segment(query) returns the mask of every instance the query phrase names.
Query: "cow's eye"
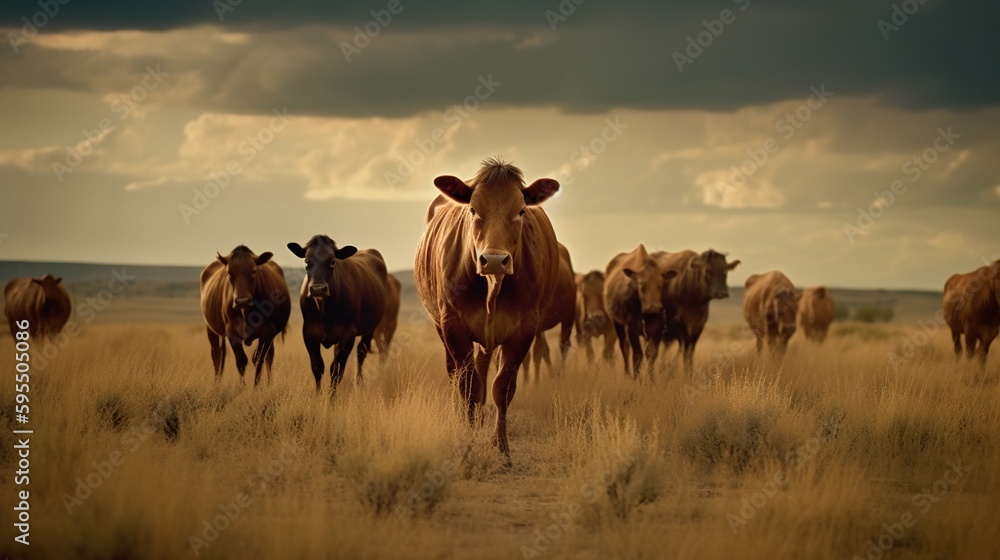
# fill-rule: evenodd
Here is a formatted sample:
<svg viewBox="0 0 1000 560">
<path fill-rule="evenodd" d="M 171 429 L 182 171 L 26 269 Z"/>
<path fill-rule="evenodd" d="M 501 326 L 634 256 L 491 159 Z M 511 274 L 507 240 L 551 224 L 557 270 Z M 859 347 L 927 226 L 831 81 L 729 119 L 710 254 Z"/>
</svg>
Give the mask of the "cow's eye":
<svg viewBox="0 0 1000 560">
<path fill-rule="evenodd" d="M 469 209 L 470 215 L 475 216 L 476 214 L 476 212 L 474 208 L 470 207 Z"/>
<path fill-rule="evenodd" d="M 522 208 L 519 212 L 519 216 L 524 217 L 526 213 L 526 209 Z"/>
</svg>

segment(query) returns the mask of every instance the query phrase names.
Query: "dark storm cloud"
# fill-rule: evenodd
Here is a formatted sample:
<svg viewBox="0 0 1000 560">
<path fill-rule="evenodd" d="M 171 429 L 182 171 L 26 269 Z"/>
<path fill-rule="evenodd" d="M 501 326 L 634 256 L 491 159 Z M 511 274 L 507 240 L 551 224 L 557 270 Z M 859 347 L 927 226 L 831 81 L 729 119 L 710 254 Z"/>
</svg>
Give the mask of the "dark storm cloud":
<svg viewBox="0 0 1000 560">
<path fill-rule="evenodd" d="M 610 108 L 734 110 L 746 106 L 804 97 L 811 85 L 824 84 L 841 96 L 875 96 L 887 104 L 911 110 L 982 107 L 998 103 L 1000 76 L 993 71 L 1000 57 L 1000 40 L 994 32 L 1000 5 L 981 2 L 906 1 L 919 9 L 895 30 L 879 30 L 879 19 L 892 23 L 893 2 L 767 3 L 750 0 L 662 5 L 656 3 L 562 2 L 576 10 L 551 28 L 546 9 L 558 14 L 561 2 L 468 2 L 428 3 L 402 1 L 403 10 L 348 63 L 340 43 L 353 41 L 354 26 L 364 26 L 387 2 L 353 4 L 295 1 L 276 3 L 241 2 L 220 21 L 211 1 L 194 2 L 142 4 L 123 2 L 65 4 L 39 33 L 78 30 L 168 30 L 213 24 L 254 37 L 250 44 L 221 46 L 213 56 L 186 60 L 162 53 L 180 73 L 189 64 L 204 88 L 197 102 L 226 111 L 266 112 L 276 105 L 289 105 L 302 114 L 361 116 L 400 116 L 444 108 L 467 97 L 476 86 L 478 76 L 491 73 L 503 84 L 490 103 L 515 106 L 553 106 L 571 112 L 601 112 Z M 98 88 L 79 77 L 81 64 L 93 64 L 89 75 L 100 75 L 97 65 L 114 66 L 114 57 L 96 63 L 86 53 L 46 61 L 50 51 L 26 45 L 21 56 L 12 57 L 6 47 L 0 66 L 5 69 L 4 87 Z M 717 20 L 724 8 L 732 11 L 735 19 L 679 72 L 674 52 L 687 55 L 688 39 L 705 30 L 704 20 Z M 0 17 L 0 25 L 16 26 L 39 9 L 37 2 L 17 2 Z"/>
</svg>

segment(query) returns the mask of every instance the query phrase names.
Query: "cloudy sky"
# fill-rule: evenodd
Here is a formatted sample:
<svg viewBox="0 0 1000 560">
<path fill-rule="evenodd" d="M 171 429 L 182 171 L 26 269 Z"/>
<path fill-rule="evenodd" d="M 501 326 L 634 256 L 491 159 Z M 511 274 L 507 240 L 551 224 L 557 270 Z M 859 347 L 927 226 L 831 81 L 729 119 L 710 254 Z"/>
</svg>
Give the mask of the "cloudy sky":
<svg viewBox="0 0 1000 560">
<path fill-rule="evenodd" d="M 997 3 L 941 0 L 811 2 L 740 0 L 614 3 L 600 0 L 499 2 L 375 0 L 344 5 L 318 0 L 204 0 L 146 4 L 37 1 L 5 2 L 0 24 L 0 259 L 199 265 L 243 242 L 258 252 L 273 250 L 282 264 L 296 263 L 284 244 L 325 232 L 340 243 L 382 249 L 392 270 L 410 269 L 426 206 L 436 193 L 431 180 L 440 173 L 471 177 L 484 157 L 501 154 L 522 168 L 529 182 L 544 175 L 560 180 L 563 190 L 545 206 L 580 271 L 603 267 L 612 255 L 639 243 L 665 250 L 716 248 L 744 262 L 729 278 L 738 285 L 751 273 L 781 268 L 799 285 L 940 289 L 949 273 L 972 269 L 1000 255 L 1000 44 L 995 31 L 1000 12 Z"/>
</svg>

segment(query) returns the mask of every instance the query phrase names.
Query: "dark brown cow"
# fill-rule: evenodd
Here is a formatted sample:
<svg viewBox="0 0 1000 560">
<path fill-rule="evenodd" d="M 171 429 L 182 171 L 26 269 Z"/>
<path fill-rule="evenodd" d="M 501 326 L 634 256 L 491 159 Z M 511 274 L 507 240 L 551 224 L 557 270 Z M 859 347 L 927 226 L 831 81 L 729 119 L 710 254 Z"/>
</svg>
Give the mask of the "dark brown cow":
<svg viewBox="0 0 1000 560">
<path fill-rule="evenodd" d="M 46 337 L 50 340 L 61 331 L 70 318 L 72 306 L 69 295 L 61 284 L 62 278 L 54 277 L 48 273 L 39 278 L 17 278 L 10 281 L 4 288 L 5 314 L 12 336 L 21 329 L 17 329 L 16 322 L 27 320 L 29 337 Z"/>
<path fill-rule="evenodd" d="M 629 351 L 631 346 L 633 377 L 638 378 L 643 358 L 641 337 L 646 335 L 644 325 L 657 323 L 662 329 L 662 295 L 664 284 L 676 276 L 676 271 L 661 269 L 657 261 L 649 254 L 644 245 L 640 244 L 631 253 L 619 253 L 607 264 L 604 298 L 607 311 L 613 322 L 624 362 L 625 372 L 629 375 Z"/>
<path fill-rule="evenodd" d="M 559 251 L 556 237 L 548 217 L 538 205 L 558 191 L 558 181 L 540 178 L 526 188 L 520 169 L 497 159 L 489 159 L 469 184 L 454 176 L 438 176 L 434 184 L 449 200 L 427 214 L 430 218 L 417 249 L 414 275 L 419 297 L 431 318 L 444 345 L 448 372 L 456 382 L 467 405 L 469 421 L 474 422 L 477 408 L 485 403 L 486 376 L 492 351 L 500 348 L 500 366 L 492 386 L 492 396 L 497 408 L 495 441 L 509 465 L 510 459 L 506 421 L 508 409 L 515 393 L 518 371 L 542 322 L 546 305 L 554 297 L 559 275 Z"/>
<path fill-rule="evenodd" d="M 401 295 L 401 283 L 393 274 L 387 274 L 387 296 L 385 310 L 383 318 L 376 330 L 375 337 L 375 341 L 381 362 L 388 356 L 392 340 L 397 329 Z"/>
<path fill-rule="evenodd" d="M 259 382 L 263 366 L 266 362 L 270 384 L 274 350 L 273 341 L 278 334 L 284 335 L 290 313 L 290 296 L 281 267 L 272 261 L 272 252 L 265 252 L 258 256 L 245 246 L 239 245 L 226 258 L 217 253 L 217 258 L 201 272 L 200 278 L 202 314 L 206 322 L 216 380 L 220 380 L 224 368 L 227 339 L 232 349 L 242 383 L 248 359 L 242 346 L 259 341 L 253 356 L 255 371 L 255 387 Z"/>
<path fill-rule="evenodd" d="M 788 341 L 796 330 L 796 315 L 801 292 L 797 291 L 791 281 L 781 271 L 771 271 L 763 274 L 753 274 L 746 280 L 743 304 L 744 317 L 755 335 L 758 354 L 762 353 L 765 339 L 773 358 L 781 360 L 786 350 Z"/>
<path fill-rule="evenodd" d="M 335 357 L 330 367 L 332 395 L 341 380 L 357 337 L 361 337 L 357 348 L 358 381 L 362 381 L 362 368 L 377 329 L 384 319 L 388 296 L 386 265 L 380 253 L 375 249 L 359 250 L 352 246 L 338 248 L 333 240 L 325 235 L 316 235 L 303 247 L 294 242 L 287 243 L 289 250 L 298 257 L 305 259 L 306 273 L 301 289 L 300 306 L 303 317 L 303 335 L 318 393 L 321 389 L 321 380 L 325 367 L 321 349 L 336 345 Z"/>
<path fill-rule="evenodd" d="M 1000 332 L 1000 259 L 971 272 L 952 275 L 944 285 L 943 304 L 944 318 L 951 331 L 956 359 L 960 358 L 962 351 L 961 338 L 964 334 L 966 355 L 970 360 L 978 353 L 981 367 L 985 368 L 988 351 L 993 341 Z"/>
<path fill-rule="evenodd" d="M 676 339 L 679 343 L 686 371 L 690 374 L 693 370 L 693 359 L 694 351 L 708 318 L 710 302 L 714 299 L 725 299 L 729 297 L 728 273 L 740 264 L 739 259 L 727 264 L 725 255 L 710 249 L 700 254 L 690 250 L 672 253 L 656 252 L 652 254 L 662 270 L 676 270 L 679 274 L 674 280 L 665 284 L 662 296 L 665 323 L 661 332 L 651 328 L 651 335 L 647 345 L 647 354 L 651 367 L 657 358 L 660 340 L 668 344 Z"/>
<path fill-rule="evenodd" d="M 825 339 L 829 328 L 834 319 L 834 302 L 829 290 L 824 286 L 806 288 L 803 292 L 798 307 L 798 321 L 803 333 L 808 340 L 821 344 Z"/>
<path fill-rule="evenodd" d="M 577 340 L 578 344 L 584 347 L 588 360 L 594 360 L 594 351 L 592 345 L 592 339 L 604 336 L 604 347 L 602 356 L 605 361 L 610 362 L 614 360 L 614 346 L 617 339 L 613 323 L 606 311 L 604 303 L 604 295 L 605 275 L 603 271 L 593 270 L 584 275 L 576 275 L 577 297 L 577 313 L 576 320 Z"/>
<path fill-rule="evenodd" d="M 562 363 L 565 364 L 567 355 L 571 345 L 572 330 L 576 314 L 575 274 L 572 267 L 572 262 L 567 248 L 559 242 L 560 263 L 559 276 L 555 293 L 543 314 L 544 318 L 539 331 L 536 335 L 532 351 L 532 360 L 534 364 L 536 382 L 541 372 L 541 362 L 545 362 L 551 373 L 553 370 L 550 349 L 544 332 L 561 325 L 560 340 L 560 351 Z M 526 381 L 529 377 L 530 373 L 529 362 L 525 359 L 524 366 Z"/>
</svg>

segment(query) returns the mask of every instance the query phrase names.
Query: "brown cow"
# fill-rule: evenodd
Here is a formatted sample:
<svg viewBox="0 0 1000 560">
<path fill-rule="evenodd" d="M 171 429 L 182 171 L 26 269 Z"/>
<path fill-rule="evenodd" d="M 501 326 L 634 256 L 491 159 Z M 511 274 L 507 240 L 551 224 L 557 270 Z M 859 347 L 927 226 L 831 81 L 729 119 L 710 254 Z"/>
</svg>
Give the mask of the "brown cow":
<svg viewBox="0 0 1000 560">
<path fill-rule="evenodd" d="M 651 366 L 657 358 L 660 338 L 666 343 L 677 340 L 680 346 L 686 371 L 690 374 L 693 370 L 693 359 L 694 351 L 708 318 L 710 302 L 714 299 L 725 299 L 729 297 L 728 273 L 740 264 L 739 259 L 727 264 L 725 254 L 710 249 L 700 254 L 690 250 L 673 253 L 657 252 L 652 254 L 662 270 L 676 270 L 679 274 L 673 281 L 665 284 L 662 295 L 665 323 L 660 335 L 653 329 L 647 345 L 647 353 Z"/>
<path fill-rule="evenodd" d="M 398 326 L 398 317 L 400 308 L 401 290 L 401 284 L 398 278 L 391 274 L 387 274 L 387 296 L 385 310 L 383 318 L 376 330 L 374 339 L 377 346 L 381 362 L 388 356 L 391 343 Z"/>
<path fill-rule="evenodd" d="M 255 371 L 255 387 L 259 382 L 263 366 L 266 362 L 270 384 L 274 351 L 273 340 L 279 334 L 284 335 L 290 313 L 290 296 L 281 267 L 272 261 L 272 252 L 265 252 L 258 256 L 245 246 L 239 245 L 226 258 L 220 255 L 200 273 L 201 303 L 217 382 L 221 379 L 226 355 L 225 339 L 229 340 L 242 383 L 248 360 L 242 345 L 250 346 L 255 340 L 259 342 L 253 356 Z"/>
<path fill-rule="evenodd" d="M 500 348 L 500 367 L 492 386 L 492 396 L 497 408 L 495 442 L 510 465 L 506 417 L 515 392 L 518 371 L 544 318 L 545 307 L 555 294 L 560 264 L 558 244 L 549 219 L 539 205 L 558 191 L 558 181 L 542 178 L 525 187 L 521 170 L 499 159 L 488 159 L 469 184 L 454 176 L 438 176 L 434 184 L 449 199 L 431 212 L 416 253 L 414 277 L 420 299 L 435 325 L 444 346 L 449 375 L 456 381 L 467 406 L 469 421 L 474 422 L 477 408 L 485 403 L 486 374 L 492 352 Z"/>
<path fill-rule="evenodd" d="M 765 338 L 773 358 L 781 359 L 786 351 L 788 341 L 796 331 L 796 314 L 801 292 L 797 291 L 791 281 L 781 271 L 772 271 L 762 274 L 753 274 L 746 280 L 743 304 L 744 317 L 756 337 L 757 352 L 762 354 Z"/>
<path fill-rule="evenodd" d="M 678 274 L 675 270 L 661 269 L 658 262 L 649 254 L 644 245 L 640 244 L 631 253 L 619 253 L 607 264 L 604 299 L 607 311 L 613 322 L 624 362 L 625 372 L 629 375 L 629 345 L 632 353 L 632 376 L 638 378 L 643 358 L 640 336 L 646 336 L 645 325 L 656 323 L 662 328 L 663 320 L 662 292 L 665 284 Z"/>
<path fill-rule="evenodd" d="M 47 337 L 50 341 L 61 331 L 70 318 L 72 306 L 69 295 L 61 284 L 62 278 L 54 277 L 48 273 L 39 278 L 17 278 L 10 281 L 4 288 L 5 314 L 12 336 L 21 329 L 17 328 L 16 322 L 28 321 L 27 331 L 30 337 Z"/>
<path fill-rule="evenodd" d="M 978 353 L 981 367 L 985 368 L 987 356 L 990 346 L 1000 331 L 1000 259 L 971 272 L 952 275 L 944 285 L 943 304 L 944 318 L 951 331 L 956 359 L 960 358 L 962 352 L 961 337 L 965 336 L 966 355 L 970 360 Z"/>
<path fill-rule="evenodd" d="M 544 317 L 539 331 L 536 335 L 532 353 L 536 382 L 540 374 L 543 359 L 551 373 L 552 365 L 549 346 L 545 336 L 545 331 L 561 325 L 560 340 L 560 353 L 564 366 L 571 343 L 571 336 L 576 314 L 575 274 L 572 267 L 572 262 L 567 248 L 559 242 L 560 266 L 556 292 L 543 313 Z M 530 373 L 529 362 L 525 359 L 524 366 L 526 381 L 529 377 Z"/>
<path fill-rule="evenodd" d="M 830 325 L 834 319 L 834 305 L 832 296 L 826 287 L 820 286 L 807 288 L 803 291 L 798 306 L 798 323 L 807 339 L 817 343 L 822 343 L 825 339 Z"/>
<path fill-rule="evenodd" d="M 614 359 L 614 349 L 616 338 L 615 329 L 612 321 L 606 311 L 604 303 L 604 295 L 605 275 L 603 271 L 593 270 L 584 275 L 576 275 L 577 297 L 577 314 L 576 319 L 577 339 L 578 345 L 584 346 L 588 360 L 593 360 L 594 356 L 591 339 L 604 336 L 603 360 L 611 363 Z"/>
<path fill-rule="evenodd" d="M 333 240 L 325 235 L 314 235 L 304 247 L 294 242 L 287 243 L 289 250 L 298 257 L 305 259 L 306 273 L 300 292 L 300 306 L 303 317 L 303 335 L 318 393 L 321 389 L 321 380 L 325 367 L 320 347 L 327 348 L 336 345 L 335 358 L 330 367 L 332 396 L 341 380 L 356 338 L 361 337 L 357 351 L 357 380 L 362 381 L 362 368 L 377 329 L 386 315 L 388 284 L 386 266 L 381 254 L 375 249 L 359 250 L 352 246 L 338 248 Z"/>
</svg>

